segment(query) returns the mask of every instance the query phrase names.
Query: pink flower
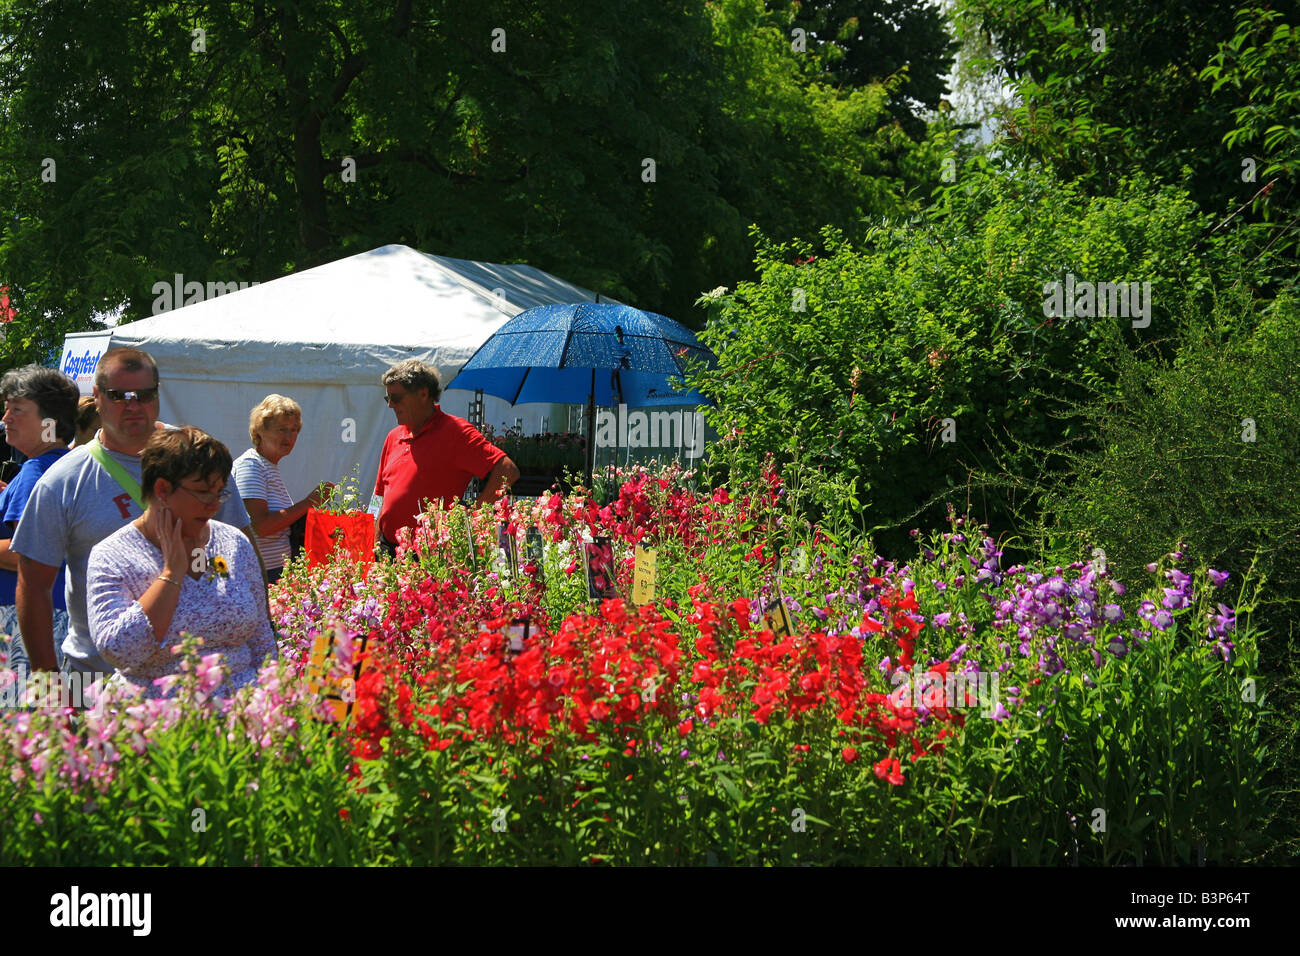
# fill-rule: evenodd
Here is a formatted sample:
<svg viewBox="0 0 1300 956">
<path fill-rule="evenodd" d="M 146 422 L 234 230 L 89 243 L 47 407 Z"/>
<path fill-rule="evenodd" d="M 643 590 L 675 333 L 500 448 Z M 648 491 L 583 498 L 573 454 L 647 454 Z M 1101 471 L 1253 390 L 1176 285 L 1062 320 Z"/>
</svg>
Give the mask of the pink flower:
<svg viewBox="0 0 1300 956">
<path fill-rule="evenodd" d="M 222 684 L 225 677 L 224 669 L 221 664 L 221 655 L 214 653 L 202 657 L 196 670 L 196 675 L 199 680 L 200 693 L 209 694 Z"/>
</svg>

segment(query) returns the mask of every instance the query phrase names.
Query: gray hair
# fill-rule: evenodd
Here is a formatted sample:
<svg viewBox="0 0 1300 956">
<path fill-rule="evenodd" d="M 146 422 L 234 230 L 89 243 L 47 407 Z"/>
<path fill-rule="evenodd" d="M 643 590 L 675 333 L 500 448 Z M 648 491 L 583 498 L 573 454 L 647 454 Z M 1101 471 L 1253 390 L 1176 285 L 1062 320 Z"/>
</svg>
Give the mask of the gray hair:
<svg viewBox="0 0 1300 956">
<path fill-rule="evenodd" d="M 7 400 L 17 398 L 29 400 L 35 403 L 41 416 L 54 421 L 58 440 L 65 443 L 72 441 L 76 433 L 76 420 L 80 395 L 78 387 L 72 379 L 57 369 L 47 368 L 33 364 L 6 372 L 0 380 L 0 398 Z"/>
<path fill-rule="evenodd" d="M 436 369 L 417 359 L 408 359 L 397 363 L 387 370 L 382 377 L 382 385 L 399 384 L 409 392 L 427 388 L 430 400 L 437 402 L 441 394 L 442 388 Z"/>
</svg>

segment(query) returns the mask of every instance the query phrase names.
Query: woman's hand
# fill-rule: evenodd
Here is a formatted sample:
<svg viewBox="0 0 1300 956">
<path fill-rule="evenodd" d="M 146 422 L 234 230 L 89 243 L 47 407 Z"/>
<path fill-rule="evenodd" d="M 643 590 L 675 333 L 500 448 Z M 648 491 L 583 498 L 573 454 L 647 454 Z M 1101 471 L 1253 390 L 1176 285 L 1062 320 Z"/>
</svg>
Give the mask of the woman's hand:
<svg viewBox="0 0 1300 956">
<path fill-rule="evenodd" d="M 310 493 L 307 500 L 311 507 L 317 507 L 323 502 L 330 498 L 335 488 L 335 484 L 331 482 L 324 482 Z"/>
<path fill-rule="evenodd" d="M 181 520 L 175 516 L 166 505 L 154 500 L 144 515 L 146 535 L 157 544 L 163 555 L 164 571 L 168 576 L 178 579 L 191 571 L 192 558 L 184 545 L 181 534 Z"/>
</svg>

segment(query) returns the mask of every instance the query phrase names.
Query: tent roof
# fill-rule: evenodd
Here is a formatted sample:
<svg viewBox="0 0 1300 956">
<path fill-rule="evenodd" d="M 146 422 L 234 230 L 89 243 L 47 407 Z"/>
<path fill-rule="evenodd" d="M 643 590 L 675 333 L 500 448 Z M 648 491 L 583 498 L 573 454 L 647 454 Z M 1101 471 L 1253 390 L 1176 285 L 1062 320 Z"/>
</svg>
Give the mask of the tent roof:
<svg viewBox="0 0 1300 956">
<path fill-rule="evenodd" d="M 260 381 L 275 366 L 274 380 L 293 381 L 283 359 L 273 362 L 269 353 L 278 345 L 312 349 L 314 371 L 300 370 L 304 381 L 325 377 L 345 385 L 353 368 L 367 383 L 373 379 L 375 364 L 389 364 L 407 357 L 418 357 L 451 374 L 498 328 L 516 313 L 541 304 L 596 300 L 595 293 L 530 266 L 484 263 L 426 254 L 402 245 L 389 245 L 235 291 L 206 297 L 201 301 L 113 329 L 113 344 L 146 347 L 167 369 L 169 376 L 198 377 L 222 352 L 238 349 L 239 380 Z M 231 378 L 224 366 L 221 378 Z"/>
</svg>

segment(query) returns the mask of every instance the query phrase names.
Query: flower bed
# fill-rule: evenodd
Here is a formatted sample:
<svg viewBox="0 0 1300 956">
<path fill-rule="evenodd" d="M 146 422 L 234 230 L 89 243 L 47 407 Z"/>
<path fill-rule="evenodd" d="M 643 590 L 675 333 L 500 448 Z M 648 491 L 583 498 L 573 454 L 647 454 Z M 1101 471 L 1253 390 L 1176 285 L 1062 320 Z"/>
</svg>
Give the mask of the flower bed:
<svg viewBox="0 0 1300 956">
<path fill-rule="evenodd" d="M 904 566 L 791 520 L 777 475 L 757 487 L 695 495 L 669 479 L 635 473 L 610 506 L 559 495 L 520 507 L 432 513 L 398 545 L 405 562 L 379 566 L 364 580 L 345 562 L 312 571 L 293 566 L 272 594 L 284 659 L 228 703 L 208 697 L 215 677 L 198 651 L 174 701 L 110 702 L 101 716 L 40 711 L 8 718 L 1 746 L 0 862 L 521 863 L 1155 863 L 1248 860 L 1263 845 L 1269 757 L 1259 741 L 1266 695 L 1253 692 L 1254 637 L 1223 602 L 1228 583 L 1214 571 L 1181 568 L 1176 554 L 1154 567 L 1148 594 L 1130 596 L 1099 564 L 1003 568 L 996 545 L 955 519 L 949 532 L 918 543 L 918 557 Z M 631 595 L 635 545 L 657 550 L 654 601 L 588 600 L 580 543 L 595 536 L 612 541 L 618 594 Z M 322 633 L 337 635 L 332 676 L 312 672 L 311 647 Z M 330 722 L 329 682 L 356 700 L 346 726 Z M 497 552 L 498 522 L 506 523 L 520 550 L 516 573 Z M 779 607 L 794 620 L 791 634 L 772 626 Z M 528 528 L 544 531 L 542 552 L 529 551 Z"/>
</svg>

